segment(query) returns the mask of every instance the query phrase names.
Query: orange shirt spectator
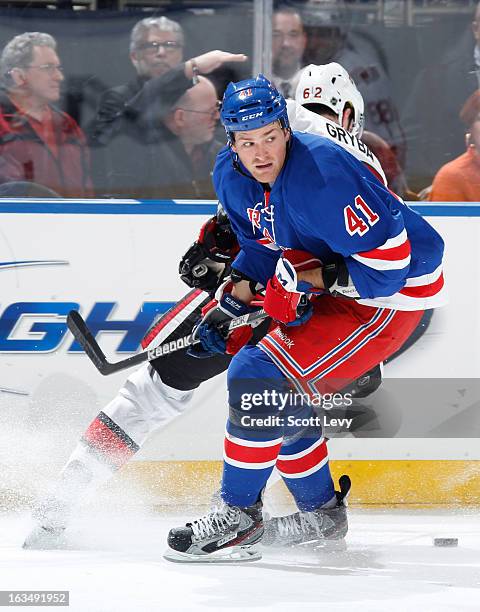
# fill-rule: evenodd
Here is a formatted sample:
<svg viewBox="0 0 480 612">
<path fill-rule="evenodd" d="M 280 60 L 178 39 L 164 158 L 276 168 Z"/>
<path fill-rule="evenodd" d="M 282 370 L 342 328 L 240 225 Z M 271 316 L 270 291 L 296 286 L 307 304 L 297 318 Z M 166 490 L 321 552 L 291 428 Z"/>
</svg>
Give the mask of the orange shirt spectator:
<svg viewBox="0 0 480 612">
<path fill-rule="evenodd" d="M 480 202 L 480 157 L 477 151 L 470 145 L 466 152 L 454 160 L 448 163 L 441 168 L 434 179 L 431 192 L 429 198 L 430 201 L 453 201 L 457 202 L 470 201 Z"/>
<path fill-rule="evenodd" d="M 460 112 L 460 118 L 469 128 L 467 135 L 467 151 L 452 161 L 444 165 L 438 172 L 434 179 L 429 198 L 430 201 L 454 201 L 459 202 L 468 201 L 480 202 L 480 90 L 470 96 Z"/>
</svg>

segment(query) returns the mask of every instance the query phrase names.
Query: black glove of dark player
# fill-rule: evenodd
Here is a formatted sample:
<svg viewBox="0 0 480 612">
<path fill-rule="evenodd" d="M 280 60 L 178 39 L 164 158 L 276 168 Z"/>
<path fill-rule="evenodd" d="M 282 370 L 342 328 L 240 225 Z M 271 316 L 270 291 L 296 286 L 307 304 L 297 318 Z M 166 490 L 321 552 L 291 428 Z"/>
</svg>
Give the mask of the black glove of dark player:
<svg viewBox="0 0 480 612">
<path fill-rule="evenodd" d="M 217 215 L 208 220 L 202 227 L 197 241 L 190 247 L 182 258 L 179 267 L 179 273 L 181 278 L 189 287 L 202 289 L 209 292 L 214 291 L 229 272 L 231 263 L 238 252 L 239 248 L 236 237 L 224 212 L 220 210 Z"/>
</svg>

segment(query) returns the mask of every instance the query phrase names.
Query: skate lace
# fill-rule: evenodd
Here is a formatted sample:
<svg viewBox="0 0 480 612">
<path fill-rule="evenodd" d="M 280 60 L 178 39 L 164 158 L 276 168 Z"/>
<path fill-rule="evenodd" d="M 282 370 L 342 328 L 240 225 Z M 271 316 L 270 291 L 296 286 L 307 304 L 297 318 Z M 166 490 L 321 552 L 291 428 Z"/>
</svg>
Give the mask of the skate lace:
<svg viewBox="0 0 480 612">
<path fill-rule="evenodd" d="M 321 535 L 321 523 L 315 513 L 311 512 L 301 512 L 296 514 L 277 518 L 278 531 L 280 536 L 285 537 L 306 534 L 310 534 L 313 530 L 316 535 Z"/>
<path fill-rule="evenodd" d="M 214 507 L 212 511 L 204 516 L 194 521 L 190 525 L 195 539 L 201 539 L 209 536 L 213 536 L 220 533 L 226 528 L 227 529 L 239 521 L 239 510 L 224 504 L 223 505 Z"/>
</svg>

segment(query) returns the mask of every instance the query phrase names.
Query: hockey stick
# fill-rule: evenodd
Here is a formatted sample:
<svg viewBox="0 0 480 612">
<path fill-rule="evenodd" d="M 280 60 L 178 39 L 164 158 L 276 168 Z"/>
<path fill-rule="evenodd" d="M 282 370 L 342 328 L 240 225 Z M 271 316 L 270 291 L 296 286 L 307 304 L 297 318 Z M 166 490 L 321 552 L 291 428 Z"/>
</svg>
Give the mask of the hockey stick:
<svg viewBox="0 0 480 612">
<path fill-rule="evenodd" d="M 131 367 L 147 361 L 152 361 L 160 357 L 200 342 L 192 339 L 192 334 L 161 344 L 154 348 L 146 350 L 123 360 L 113 363 L 108 361 L 96 340 L 78 311 L 72 310 L 67 317 L 67 326 L 73 335 L 100 373 L 105 376 Z M 270 316 L 262 309 L 236 318 L 225 324 L 224 329 L 230 332 L 237 328 L 259 322 Z"/>
</svg>

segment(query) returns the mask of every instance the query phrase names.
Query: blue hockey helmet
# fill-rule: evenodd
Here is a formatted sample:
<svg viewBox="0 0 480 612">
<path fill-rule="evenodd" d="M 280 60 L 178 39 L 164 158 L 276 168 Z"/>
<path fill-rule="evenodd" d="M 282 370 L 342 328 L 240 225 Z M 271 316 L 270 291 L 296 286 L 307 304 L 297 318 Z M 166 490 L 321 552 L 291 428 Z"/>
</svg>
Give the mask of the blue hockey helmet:
<svg viewBox="0 0 480 612">
<path fill-rule="evenodd" d="M 239 131 L 250 131 L 264 126 L 278 120 L 284 128 L 289 128 L 289 123 L 285 99 L 265 76 L 260 74 L 255 78 L 248 79 L 233 83 L 229 83 L 224 94 L 220 114 L 221 121 L 229 137 L 232 132 Z"/>
</svg>

